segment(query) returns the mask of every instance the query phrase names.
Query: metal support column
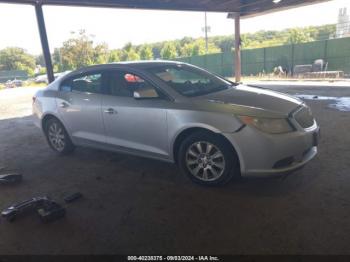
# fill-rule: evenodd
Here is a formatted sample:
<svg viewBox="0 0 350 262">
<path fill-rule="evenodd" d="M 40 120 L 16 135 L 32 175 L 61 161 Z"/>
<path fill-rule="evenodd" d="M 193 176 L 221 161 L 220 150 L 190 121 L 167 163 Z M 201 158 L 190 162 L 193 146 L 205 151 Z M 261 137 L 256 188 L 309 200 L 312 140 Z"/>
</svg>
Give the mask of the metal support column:
<svg viewBox="0 0 350 262">
<path fill-rule="evenodd" d="M 208 33 L 207 18 L 207 12 L 205 12 L 205 29 L 204 27 L 205 34 L 205 38 L 206 50 L 206 54 L 208 54 Z"/>
<path fill-rule="evenodd" d="M 36 3 L 38 4 L 35 4 L 35 9 L 37 20 L 40 38 L 44 57 L 45 60 L 46 70 L 49 84 L 50 83 L 54 81 L 54 76 L 52 63 L 50 50 L 49 47 L 47 35 L 44 18 L 43 13 L 42 6 L 40 3 Z"/>
<path fill-rule="evenodd" d="M 240 15 L 239 13 L 235 13 L 234 17 L 235 23 L 235 80 L 237 83 L 240 82 L 241 78 L 241 54 L 240 27 Z"/>
</svg>

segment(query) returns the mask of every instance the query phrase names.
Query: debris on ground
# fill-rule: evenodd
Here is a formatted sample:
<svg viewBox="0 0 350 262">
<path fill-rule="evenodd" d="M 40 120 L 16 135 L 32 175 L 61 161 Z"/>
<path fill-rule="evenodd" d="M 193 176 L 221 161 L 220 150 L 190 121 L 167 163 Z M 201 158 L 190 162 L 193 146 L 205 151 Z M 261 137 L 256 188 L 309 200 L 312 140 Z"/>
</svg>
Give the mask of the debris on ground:
<svg viewBox="0 0 350 262">
<path fill-rule="evenodd" d="M 76 192 L 76 193 L 70 195 L 64 198 L 64 200 L 66 203 L 70 203 L 82 197 L 83 196 L 80 192 Z"/>
<path fill-rule="evenodd" d="M 21 181 L 22 181 L 22 175 L 18 173 L 10 173 L 6 174 L 0 175 L 0 184 L 10 184 L 17 183 Z"/>
<path fill-rule="evenodd" d="M 294 96 L 307 100 L 312 100 L 316 99 L 319 101 L 333 101 L 333 103 L 329 104 L 328 107 L 344 112 L 350 112 L 350 97 L 348 96 L 338 97 L 334 97 L 317 95 L 299 94 L 298 93 Z"/>
<path fill-rule="evenodd" d="M 8 207 L 1 212 L 1 216 L 5 218 L 7 221 L 12 222 L 22 215 L 30 212 L 31 211 L 36 211 L 40 217 L 41 221 L 45 223 L 54 221 L 61 218 L 65 216 L 65 208 L 60 205 L 54 201 L 45 196 L 43 197 L 35 197 L 31 199 L 18 203 L 12 205 Z"/>
<path fill-rule="evenodd" d="M 44 202 L 42 206 L 37 209 L 37 212 L 42 222 L 47 223 L 51 222 L 64 217 L 66 212 L 65 208 L 53 201 L 49 201 L 51 202 Z"/>
</svg>

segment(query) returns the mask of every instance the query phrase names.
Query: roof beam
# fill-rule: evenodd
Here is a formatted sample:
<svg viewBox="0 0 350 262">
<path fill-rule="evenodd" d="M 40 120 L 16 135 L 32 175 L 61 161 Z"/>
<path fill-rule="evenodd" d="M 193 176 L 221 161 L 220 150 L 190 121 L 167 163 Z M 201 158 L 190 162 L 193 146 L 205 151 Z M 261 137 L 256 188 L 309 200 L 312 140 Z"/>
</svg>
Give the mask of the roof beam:
<svg viewBox="0 0 350 262">
<path fill-rule="evenodd" d="M 191 11 L 223 12 L 235 12 L 240 13 L 242 17 L 249 16 L 253 16 L 269 12 L 273 12 L 285 9 L 322 2 L 328 1 L 330 0 L 283 0 L 276 4 L 271 0 L 190 0 L 192 1 L 186 0 L 0 0 L 0 2 L 7 3 L 26 4 L 37 5 L 35 4 L 50 5 L 75 6 L 96 7 L 119 8 L 141 9 L 164 10 Z"/>
</svg>

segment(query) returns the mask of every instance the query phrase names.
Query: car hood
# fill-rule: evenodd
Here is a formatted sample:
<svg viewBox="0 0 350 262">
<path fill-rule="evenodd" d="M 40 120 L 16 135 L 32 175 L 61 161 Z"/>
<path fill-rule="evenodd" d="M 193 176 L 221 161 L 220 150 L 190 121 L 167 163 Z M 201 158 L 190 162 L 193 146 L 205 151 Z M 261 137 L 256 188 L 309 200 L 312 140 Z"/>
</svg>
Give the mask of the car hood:
<svg viewBox="0 0 350 262">
<path fill-rule="evenodd" d="M 262 88 L 242 85 L 238 85 L 238 86 L 230 88 L 226 90 L 205 95 L 204 96 L 196 97 L 196 102 L 204 102 L 208 105 L 211 103 L 225 105 L 231 107 L 239 114 L 260 116 L 258 115 L 270 115 L 271 117 L 286 116 L 304 102 L 299 99 L 290 95 L 285 94 Z"/>
</svg>

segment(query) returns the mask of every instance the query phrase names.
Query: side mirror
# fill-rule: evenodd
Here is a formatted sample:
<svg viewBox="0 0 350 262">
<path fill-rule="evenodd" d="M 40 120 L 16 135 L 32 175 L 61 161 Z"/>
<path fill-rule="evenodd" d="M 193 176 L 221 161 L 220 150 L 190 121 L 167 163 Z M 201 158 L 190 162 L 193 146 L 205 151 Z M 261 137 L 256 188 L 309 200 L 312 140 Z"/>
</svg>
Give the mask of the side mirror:
<svg viewBox="0 0 350 262">
<path fill-rule="evenodd" d="M 153 89 L 146 89 L 142 90 L 138 90 L 133 92 L 133 97 L 136 99 L 144 99 L 159 98 L 159 96 L 157 92 Z"/>
</svg>

